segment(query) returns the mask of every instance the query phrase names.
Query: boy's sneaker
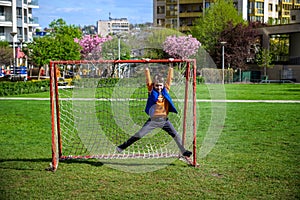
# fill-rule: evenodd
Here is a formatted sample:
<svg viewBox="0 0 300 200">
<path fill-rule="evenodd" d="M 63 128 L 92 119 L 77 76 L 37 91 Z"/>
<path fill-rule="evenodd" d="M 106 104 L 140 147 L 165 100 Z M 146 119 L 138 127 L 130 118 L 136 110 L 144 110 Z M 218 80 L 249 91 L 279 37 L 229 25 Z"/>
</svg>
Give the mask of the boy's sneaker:
<svg viewBox="0 0 300 200">
<path fill-rule="evenodd" d="M 183 157 L 184 156 L 190 157 L 192 154 L 192 152 L 187 150 L 183 153 Z"/>
<path fill-rule="evenodd" d="M 119 153 L 120 153 L 124 150 L 119 147 L 116 147 L 116 151 Z"/>
</svg>

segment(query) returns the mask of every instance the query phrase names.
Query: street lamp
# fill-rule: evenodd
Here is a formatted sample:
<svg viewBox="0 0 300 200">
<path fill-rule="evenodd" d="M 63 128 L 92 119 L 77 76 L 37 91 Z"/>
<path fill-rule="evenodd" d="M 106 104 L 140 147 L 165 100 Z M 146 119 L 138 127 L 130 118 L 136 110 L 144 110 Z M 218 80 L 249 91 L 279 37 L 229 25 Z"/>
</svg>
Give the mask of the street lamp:
<svg viewBox="0 0 300 200">
<path fill-rule="evenodd" d="M 121 57 L 120 53 L 121 55 L 121 44 L 120 46 L 121 35 L 118 34 L 117 36 L 118 38 L 118 59 L 119 61 Z M 120 68 L 120 63 L 118 63 L 118 75 L 119 79 L 121 75 Z"/>
<path fill-rule="evenodd" d="M 223 85 L 225 81 L 224 80 L 224 47 L 227 42 L 225 41 L 221 41 L 223 42 L 220 42 L 222 46 L 222 83 Z"/>
<path fill-rule="evenodd" d="M 118 37 L 118 60 L 120 60 L 120 55 L 121 57 L 120 53 L 121 55 L 121 48 L 120 44 L 121 36 L 120 35 L 116 36 Z"/>
<path fill-rule="evenodd" d="M 23 38 L 21 38 L 19 39 L 20 45 L 21 51 L 22 49 Z"/>
<path fill-rule="evenodd" d="M 15 39 L 14 39 L 16 34 L 18 33 L 16 32 L 11 32 L 10 35 L 12 36 L 13 48 L 13 64 L 14 76 L 16 74 L 15 67 L 15 56 L 16 58 L 15 51 Z"/>
</svg>

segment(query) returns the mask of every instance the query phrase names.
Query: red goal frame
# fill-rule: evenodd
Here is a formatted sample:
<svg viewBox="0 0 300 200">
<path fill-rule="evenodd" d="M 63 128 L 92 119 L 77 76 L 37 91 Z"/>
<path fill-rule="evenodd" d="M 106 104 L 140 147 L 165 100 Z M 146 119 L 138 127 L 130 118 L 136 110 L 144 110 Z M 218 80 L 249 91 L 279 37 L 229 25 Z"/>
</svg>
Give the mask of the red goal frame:
<svg viewBox="0 0 300 200">
<path fill-rule="evenodd" d="M 186 134 L 186 129 L 187 107 L 188 103 L 189 83 L 191 77 L 192 79 L 192 92 L 193 126 L 193 145 L 192 149 L 193 153 L 192 159 L 186 158 L 189 163 L 193 166 L 197 167 L 197 150 L 196 152 L 197 144 L 196 140 L 197 130 L 197 120 L 196 95 L 196 59 L 175 59 L 171 58 L 169 59 L 153 59 L 131 60 L 87 60 L 65 61 L 50 61 L 50 101 L 51 111 L 52 143 L 52 160 L 50 168 L 53 172 L 57 170 L 58 164 L 60 159 L 64 158 L 63 153 L 63 147 L 61 134 L 60 127 L 60 118 L 59 99 L 58 82 L 58 78 L 56 72 L 59 64 L 77 64 L 100 63 L 110 63 L 114 64 L 123 63 L 186 63 L 186 69 L 185 76 L 186 80 L 185 91 L 183 125 L 182 142 L 184 146 L 185 142 Z M 83 158 L 92 158 L 92 156 L 84 156 Z"/>
</svg>

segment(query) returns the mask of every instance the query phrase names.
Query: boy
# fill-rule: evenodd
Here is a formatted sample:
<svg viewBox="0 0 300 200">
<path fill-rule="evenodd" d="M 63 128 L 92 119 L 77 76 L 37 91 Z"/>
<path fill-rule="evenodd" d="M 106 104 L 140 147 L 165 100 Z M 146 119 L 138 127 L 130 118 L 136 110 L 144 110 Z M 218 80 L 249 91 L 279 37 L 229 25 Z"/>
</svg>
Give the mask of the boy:
<svg viewBox="0 0 300 200">
<path fill-rule="evenodd" d="M 168 113 L 173 112 L 177 114 L 177 111 L 175 107 L 169 94 L 171 83 L 173 76 L 173 68 L 169 68 L 167 79 L 164 85 L 164 78 L 160 75 L 155 75 L 153 83 L 150 76 L 150 72 L 148 68 L 146 68 L 145 73 L 146 79 L 146 83 L 148 90 L 148 98 L 146 106 L 145 111 L 149 116 L 149 118 L 140 130 L 136 134 L 131 137 L 125 142 L 117 147 L 116 150 L 120 153 L 129 146 L 140 139 L 155 128 L 161 128 L 169 134 L 175 141 L 183 156 L 191 157 L 192 152 L 187 150 L 183 147 L 181 139 L 179 135 L 172 124 L 168 119 Z"/>
</svg>

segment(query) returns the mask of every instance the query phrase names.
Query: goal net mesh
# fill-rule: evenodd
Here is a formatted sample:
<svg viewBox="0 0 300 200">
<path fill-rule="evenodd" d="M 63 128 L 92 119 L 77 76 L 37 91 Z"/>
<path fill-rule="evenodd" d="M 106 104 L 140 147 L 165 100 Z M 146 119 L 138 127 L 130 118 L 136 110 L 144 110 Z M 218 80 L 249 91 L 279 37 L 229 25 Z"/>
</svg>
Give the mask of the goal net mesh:
<svg viewBox="0 0 300 200">
<path fill-rule="evenodd" d="M 54 84 L 50 84 L 52 88 L 51 89 L 57 98 L 57 102 L 53 102 L 58 104 L 54 113 L 52 110 L 52 119 L 55 119 L 52 133 L 55 135 L 53 143 L 59 150 L 59 159 L 78 158 L 101 158 L 105 159 L 120 158 L 140 158 L 179 157 L 179 150 L 174 140 L 166 132 L 161 129 L 157 128 L 119 154 L 116 150 L 116 146 L 120 145 L 140 129 L 149 117 L 144 111 L 148 95 L 145 78 L 145 69 L 149 68 L 152 77 L 157 73 L 163 73 L 166 78 L 169 67 L 173 67 L 174 71 L 173 78 L 170 90 L 170 94 L 179 114 L 170 113 L 168 117 L 183 140 L 187 149 L 192 148 L 193 136 L 193 77 L 188 67 L 188 62 L 183 61 L 179 62 L 132 62 L 117 63 L 114 61 L 92 61 L 62 62 L 56 61 L 50 66 L 52 71 L 55 71 L 53 79 Z M 72 77 L 72 81 L 68 81 L 67 77 Z"/>
</svg>

